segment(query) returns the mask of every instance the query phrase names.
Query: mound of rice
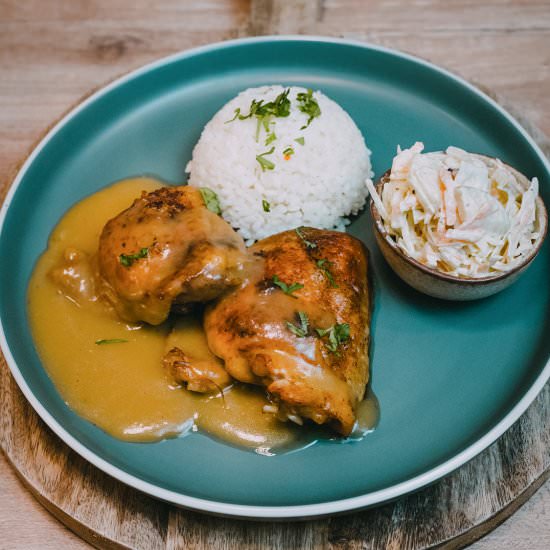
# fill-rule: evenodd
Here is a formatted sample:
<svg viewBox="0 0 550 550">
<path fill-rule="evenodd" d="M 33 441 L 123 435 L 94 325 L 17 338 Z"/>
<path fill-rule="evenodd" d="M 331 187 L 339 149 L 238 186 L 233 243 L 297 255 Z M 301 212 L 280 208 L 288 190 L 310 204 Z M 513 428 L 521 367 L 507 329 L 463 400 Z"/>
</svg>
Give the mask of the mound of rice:
<svg viewBox="0 0 550 550">
<path fill-rule="evenodd" d="M 225 105 L 206 125 L 185 171 L 190 172 L 189 185 L 209 188 L 218 194 L 223 216 L 249 243 L 281 231 L 304 225 L 327 229 L 345 230 L 346 216 L 357 213 L 364 205 L 368 192 L 364 182 L 366 178 L 372 177 L 369 151 L 359 130 L 349 115 L 337 104 L 319 91 L 313 93 L 312 98 L 317 102 L 320 112 L 308 122 L 309 116 L 296 94 L 309 92 L 301 87 L 289 87 L 290 113 L 286 116 L 272 116 L 260 121 L 254 116 L 244 118 L 250 112 L 252 101 L 263 101 L 263 105 L 274 100 L 288 88 L 275 85 L 245 90 Z M 243 119 L 234 118 L 237 112 Z"/>
</svg>

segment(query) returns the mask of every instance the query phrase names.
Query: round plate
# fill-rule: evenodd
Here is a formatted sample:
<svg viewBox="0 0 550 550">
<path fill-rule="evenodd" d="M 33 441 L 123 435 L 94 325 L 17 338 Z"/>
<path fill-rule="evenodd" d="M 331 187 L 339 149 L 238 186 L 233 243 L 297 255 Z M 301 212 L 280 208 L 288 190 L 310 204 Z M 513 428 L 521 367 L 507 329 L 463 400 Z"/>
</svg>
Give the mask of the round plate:
<svg viewBox="0 0 550 550">
<path fill-rule="evenodd" d="M 302 85 L 321 90 L 339 103 L 355 120 L 373 153 L 373 167 L 377 176 L 389 167 L 397 145 L 410 146 L 415 140 L 424 140 L 427 150 L 440 150 L 451 144 L 504 160 L 529 176 L 538 176 L 544 200 L 550 205 L 550 168 L 542 153 L 519 125 L 493 101 L 462 80 L 426 62 L 390 50 L 359 43 L 320 38 L 281 37 L 240 40 L 201 48 L 167 58 L 127 75 L 90 97 L 50 131 L 21 169 L 2 208 L 0 303 L 3 350 L 16 381 L 39 415 L 71 447 L 101 469 L 129 485 L 172 503 L 200 510 L 241 517 L 309 517 L 365 507 L 393 499 L 441 478 L 480 452 L 506 430 L 529 405 L 550 375 L 550 278 L 548 242 L 521 280 L 495 297 L 471 303 L 454 303 L 432 299 L 405 286 L 386 266 L 376 247 L 366 210 L 352 225 L 350 232 L 364 240 L 370 251 L 375 290 L 373 323 L 372 384 L 381 406 L 381 419 L 377 430 L 358 443 L 320 443 L 299 452 L 267 457 L 227 445 L 201 434 L 150 444 L 136 444 L 116 440 L 72 412 L 61 399 L 42 366 L 32 343 L 26 311 L 26 288 L 34 263 L 46 247 L 47 237 L 64 212 L 77 201 L 115 180 L 145 173 L 175 182 L 184 180 L 184 168 L 205 123 L 228 100 L 244 88 L 266 84 Z"/>
</svg>

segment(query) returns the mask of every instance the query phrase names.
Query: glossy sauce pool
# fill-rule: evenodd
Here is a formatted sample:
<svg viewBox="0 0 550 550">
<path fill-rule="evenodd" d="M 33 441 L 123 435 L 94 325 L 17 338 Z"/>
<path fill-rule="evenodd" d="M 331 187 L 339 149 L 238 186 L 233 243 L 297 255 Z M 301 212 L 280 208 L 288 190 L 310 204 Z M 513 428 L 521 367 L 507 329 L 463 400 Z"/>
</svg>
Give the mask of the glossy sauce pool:
<svg viewBox="0 0 550 550">
<path fill-rule="evenodd" d="M 322 429 L 308 425 L 301 427 L 279 421 L 274 415 L 263 413 L 263 407 L 268 404 L 264 390 L 236 383 L 222 394 L 204 395 L 188 391 L 175 383 L 162 364 L 163 355 L 175 344 L 190 356 L 200 359 L 213 357 L 207 345 L 200 318 L 192 316 L 173 318 L 162 325 L 154 327 L 143 324 L 128 324 L 118 319 L 112 310 L 99 300 L 76 300 L 62 290 L 48 274 L 59 265 L 67 250 L 74 249 L 91 257 L 95 254 L 100 233 L 106 221 L 128 207 L 143 190 L 149 192 L 164 184 L 151 178 L 135 178 L 122 181 L 100 191 L 78 203 L 65 214 L 51 235 L 48 248 L 38 261 L 29 284 L 28 297 L 28 311 L 35 344 L 44 366 L 66 403 L 79 414 L 116 438 L 133 441 L 154 441 L 200 430 L 233 444 L 247 447 L 261 454 L 270 454 L 306 446 L 321 438 L 333 437 Z M 360 408 L 356 436 L 361 437 L 377 425 L 379 413 L 377 400 L 370 390 Z M 103 340 L 124 340 L 124 342 L 97 344 Z"/>
</svg>

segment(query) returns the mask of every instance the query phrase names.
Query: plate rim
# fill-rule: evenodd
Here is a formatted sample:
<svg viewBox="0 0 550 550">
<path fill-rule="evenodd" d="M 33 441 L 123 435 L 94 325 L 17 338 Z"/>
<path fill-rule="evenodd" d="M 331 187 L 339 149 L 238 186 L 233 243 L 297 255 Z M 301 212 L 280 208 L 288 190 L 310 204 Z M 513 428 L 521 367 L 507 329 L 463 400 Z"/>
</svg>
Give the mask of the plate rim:
<svg viewBox="0 0 550 550">
<path fill-rule="evenodd" d="M 538 395 L 550 377 L 550 356 L 540 373 L 518 403 L 491 429 L 465 449 L 448 460 L 421 474 L 387 488 L 353 497 L 311 504 L 284 506 L 268 506 L 235 504 L 195 497 L 162 488 L 128 473 L 100 457 L 68 432 L 48 411 L 36 397 L 26 382 L 11 352 L 0 317 L 0 346 L 12 375 L 25 397 L 40 417 L 61 440 L 86 460 L 105 473 L 123 483 L 153 497 L 172 504 L 194 510 L 227 517 L 255 519 L 305 519 L 352 511 L 382 504 L 420 489 L 446 476 L 479 454 L 495 441 L 516 422 Z M 550 162 L 534 140 L 514 117 L 492 98 L 468 81 L 446 69 L 416 56 L 394 49 L 359 40 L 311 35 L 279 35 L 273 36 L 249 37 L 220 41 L 174 53 L 143 65 L 115 79 L 88 95 L 59 119 L 33 148 L 13 178 L 0 210 L 0 237 L 3 232 L 5 219 L 13 197 L 28 169 L 49 141 L 74 117 L 91 103 L 127 81 L 174 61 L 193 57 L 200 54 L 245 44 L 292 41 L 344 45 L 385 53 L 428 68 L 443 75 L 464 87 L 487 102 L 519 132 L 542 162 L 550 174 Z"/>
</svg>

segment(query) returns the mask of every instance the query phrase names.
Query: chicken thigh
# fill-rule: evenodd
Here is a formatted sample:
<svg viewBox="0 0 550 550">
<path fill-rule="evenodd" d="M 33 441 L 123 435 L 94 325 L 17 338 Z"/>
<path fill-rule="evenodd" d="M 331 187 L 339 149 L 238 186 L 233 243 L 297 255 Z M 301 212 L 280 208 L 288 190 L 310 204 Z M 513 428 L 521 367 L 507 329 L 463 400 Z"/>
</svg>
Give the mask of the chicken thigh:
<svg viewBox="0 0 550 550">
<path fill-rule="evenodd" d="M 357 407 L 363 398 L 369 375 L 368 345 L 369 341 L 370 306 L 366 250 L 360 241 L 344 233 L 307 228 L 301 228 L 275 235 L 258 242 L 249 249 L 257 261 L 256 267 L 242 285 L 207 308 L 204 324 L 210 350 L 225 361 L 226 372 L 239 381 L 265 386 L 278 411 L 279 418 L 301 422 L 304 417 L 320 424 L 327 424 L 342 435 L 350 435 L 355 424 Z"/>
<path fill-rule="evenodd" d="M 144 193 L 130 207 L 108 222 L 104 228 L 99 241 L 98 260 L 104 294 L 122 319 L 130 322 L 143 321 L 156 325 L 164 321 L 172 309 L 184 311 L 189 304 L 212 300 L 242 282 L 246 253 L 244 241 L 224 220 L 206 207 L 201 190 L 192 186 L 162 187 L 150 193 Z"/>
</svg>

